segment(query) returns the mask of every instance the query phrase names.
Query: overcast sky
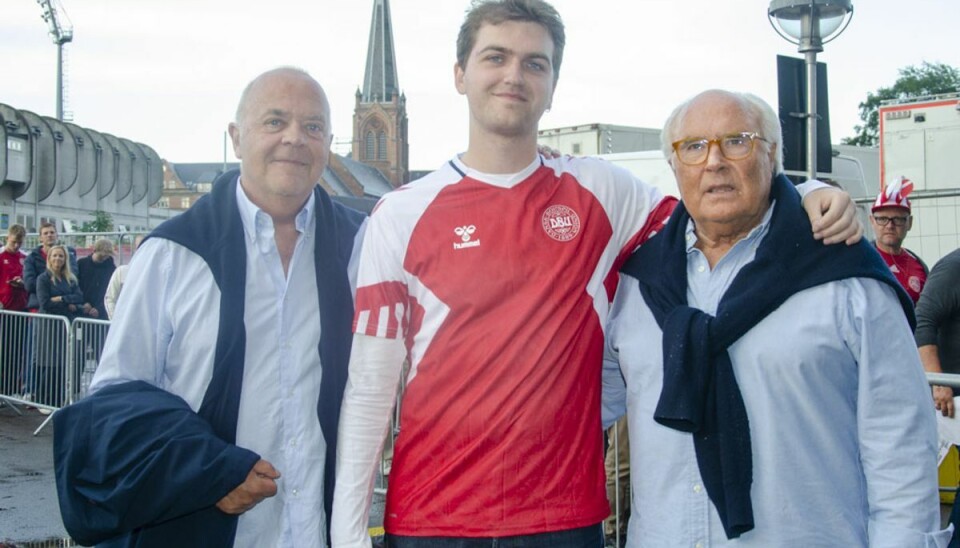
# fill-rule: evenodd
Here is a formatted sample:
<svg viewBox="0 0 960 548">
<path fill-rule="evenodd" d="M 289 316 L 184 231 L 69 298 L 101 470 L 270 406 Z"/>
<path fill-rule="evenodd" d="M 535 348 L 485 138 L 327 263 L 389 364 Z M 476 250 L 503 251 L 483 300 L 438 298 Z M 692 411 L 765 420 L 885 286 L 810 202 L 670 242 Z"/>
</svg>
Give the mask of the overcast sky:
<svg viewBox="0 0 960 548">
<path fill-rule="evenodd" d="M 373 0 L 61 0 L 74 26 L 74 42 L 68 46 L 68 108 L 77 124 L 150 145 L 163 157 L 174 162 L 217 162 L 223 159 L 223 131 L 232 117 L 241 88 L 257 73 L 281 64 L 304 67 L 323 84 L 332 103 L 335 141 L 351 139 L 354 93 L 362 80 Z M 541 129 L 594 122 L 659 128 L 675 104 L 704 89 L 715 87 L 755 92 L 776 107 L 776 54 L 799 56 L 795 47 L 778 36 L 767 22 L 766 0 L 554 0 L 567 26 L 567 45 L 553 108 L 541 121 Z M 818 58 L 828 64 L 832 141 L 851 135 L 859 120 L 857 107 L 868 91 L 894 83 L 899 68 L 929 60 L 960 67 L 960 49 L 955 38 L 960 21 L 960 0 L 854 0 L 855 14 L 849 27 Z M 407 96 L 411 169 L 433 169 L 467 145 L 467 105 L 452 85 L 456 35 L 468 0 L 391 0 L 400 86 Z M 0 103 L 55 117 L 56 53 L 36 0 L 3 0 L 0 9 Z"/>
</svg>

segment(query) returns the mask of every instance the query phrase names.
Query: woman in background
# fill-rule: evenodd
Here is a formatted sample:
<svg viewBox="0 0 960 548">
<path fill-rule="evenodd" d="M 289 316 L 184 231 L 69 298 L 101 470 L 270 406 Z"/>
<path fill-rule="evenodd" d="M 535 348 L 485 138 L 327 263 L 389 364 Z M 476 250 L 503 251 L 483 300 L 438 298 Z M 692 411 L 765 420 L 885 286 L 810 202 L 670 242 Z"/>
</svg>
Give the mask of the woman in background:
<svg viewBox="0 0 960 548">
<path fill-rule="evenodd" d="M 62 316 L 71 320 L 82 313 L 83 296 L 76 277 L 71 271 L 66 248 L 60 245 L 54 245 L 47 254 L 46 270 L 37 277 L 37 293 L 40 306 L 39 313 Z M 46 319 L 40 323 L 37 352 L 38 378 L 38 403 L 59 407 L 66 405 L 67 401 L 64 383 L 66 372 L 66 351 L 67 331 L 61 323 Z"/>
</svg>

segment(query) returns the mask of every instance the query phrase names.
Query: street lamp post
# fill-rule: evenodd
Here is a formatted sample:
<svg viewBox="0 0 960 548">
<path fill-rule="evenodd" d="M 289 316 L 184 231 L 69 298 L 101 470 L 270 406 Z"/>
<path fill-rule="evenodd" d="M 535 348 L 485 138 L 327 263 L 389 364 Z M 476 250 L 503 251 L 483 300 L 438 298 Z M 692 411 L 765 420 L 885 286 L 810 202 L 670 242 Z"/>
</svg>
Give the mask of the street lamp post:
<svg viewBox="0 0 960 548">
<path fill-rule="evenodd" d="M 64 68 L 63 55 L 65 45 L 73 40 L 73 27 L 58 0 L 36 0 L 42 10 L 42 18 L 48 24 L 50 36 L 58 48 L 57 57 L 57 81 L 56 112 L 58 120 L 64 121 Z"/>
<path fill-rule="evenodd" d="M 807 86 L 806 94 L 807 144 L 807 170 L 809 179 L 817 179 L 817 121 L 819 117 L 817 107 L 817 85 L 816 54 L 823 51 L 823 44 L 837 37 L 846 27 L 852 18 L 853 9 L 852 0 L 771 0 L 768 10 L 768 17 L 773 27 L 784 39 L 798 46 L 798 51 L 805 55 L 806 78 Z"/>
</svg>

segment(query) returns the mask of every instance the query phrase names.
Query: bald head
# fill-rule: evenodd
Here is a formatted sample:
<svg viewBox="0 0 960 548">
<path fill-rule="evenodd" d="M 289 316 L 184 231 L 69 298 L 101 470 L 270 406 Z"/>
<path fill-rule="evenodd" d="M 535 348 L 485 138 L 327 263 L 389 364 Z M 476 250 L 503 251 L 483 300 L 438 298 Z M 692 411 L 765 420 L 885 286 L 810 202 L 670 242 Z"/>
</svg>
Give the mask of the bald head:
<svg viewBox="0 0 960 548">
<path fill-rule="evenodd" d="M 290 66 L 285 66 L 269 70 L 259 75 L 249 82 L 242 92 L 235 115 L 235 123 L 239 126 L 248 112 L 251 100 L 262 88 L 279 79 L 299 79 L 315 86 L 317 93 L 322 99 L 328 122 L 330 117 L 330 108 L 325 93 L 319 83 L 303 69 Z"/>
</svg>

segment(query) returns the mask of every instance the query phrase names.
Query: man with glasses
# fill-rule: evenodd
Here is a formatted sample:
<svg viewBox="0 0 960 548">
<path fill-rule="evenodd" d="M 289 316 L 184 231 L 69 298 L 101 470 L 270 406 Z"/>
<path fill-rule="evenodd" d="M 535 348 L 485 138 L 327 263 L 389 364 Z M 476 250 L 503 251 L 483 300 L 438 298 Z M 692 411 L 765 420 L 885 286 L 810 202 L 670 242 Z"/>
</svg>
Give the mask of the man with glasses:
<svg viewBox="0 0 960 548">
<path fill-rule="evenodd" d="M 677 107 L 662 132 L 663 149 L 675 174 L 682 199 L 666 226 L 627 259 L 607 323 L 603 418 L 607 425 L 626 411 L 631 439 L 631 479 L 633 503 L 627 538 L 627 547 L 800 547 L 815 546 L 900 547 L 944 546 L 950 534 L 940 529 L 936 468 L 936 424 L 929 410 L 929 393 L 912 337 L 913 306 L 905 292 L 866 241 L 854 246 L 824 246 L 810 236 L 808 220 L 782 168 L 780 124 L 774 109 L 755 96 L 712 89 Z"/>
<path fill-rule="evenodd" d="M 928 268 L 918 256 L 901 245 L 912 226 L 911 205 L 906 196 L 913 190 L 913 182 L 903 176 L 898 176 L 882 188 L 873 206 L 870 221 L 876 236 L 875 244 L 878 251 L 894 275 L 916 304 L 928 276 Z"/>
</svg>

